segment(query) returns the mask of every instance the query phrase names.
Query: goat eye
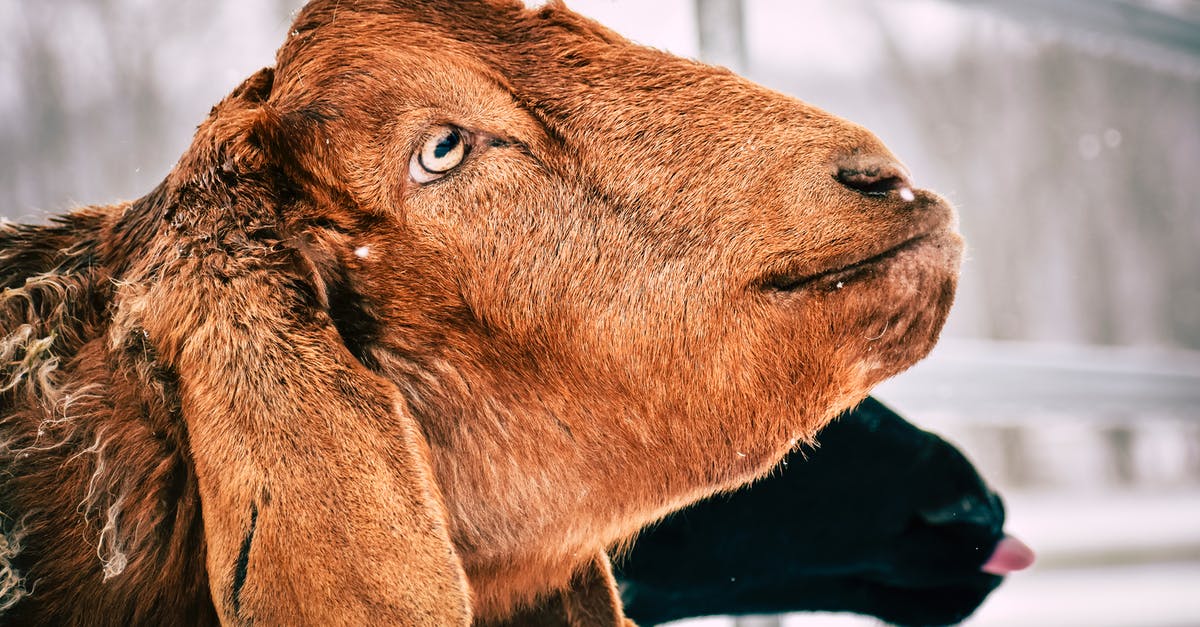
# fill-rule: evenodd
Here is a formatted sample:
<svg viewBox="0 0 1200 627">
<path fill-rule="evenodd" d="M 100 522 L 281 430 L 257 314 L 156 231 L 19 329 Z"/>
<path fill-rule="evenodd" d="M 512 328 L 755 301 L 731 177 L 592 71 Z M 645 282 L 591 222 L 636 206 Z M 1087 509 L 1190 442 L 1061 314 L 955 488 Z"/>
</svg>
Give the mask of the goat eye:
<svg viewBox="0 0 1200 627">
<path fill-rule="evenodd" d="M 461 129 L 451 126 L 441 126 L 434 129 L 417 152 L 413 156 L 410 163 L 410 175 L 417 183 L 426 183 L 440 178 L 462 163 L 467 153 L 467 138 Z"/>
</svg>

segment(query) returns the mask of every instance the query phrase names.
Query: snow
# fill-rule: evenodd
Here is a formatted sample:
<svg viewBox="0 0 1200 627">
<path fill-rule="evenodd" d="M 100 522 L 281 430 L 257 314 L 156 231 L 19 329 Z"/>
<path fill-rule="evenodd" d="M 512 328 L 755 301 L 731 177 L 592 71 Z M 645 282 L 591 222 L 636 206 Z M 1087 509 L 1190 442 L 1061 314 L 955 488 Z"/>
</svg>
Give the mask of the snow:
<svg viewBox="0 0 1200 627">
<path fill-rule="evenodd" d="M 1187 563 L 1125 566 L 1091 569 L 1035 570 L 1011 576 L 989 599 L 975 615 L 962 624 L 966 627 L 1193 627 L 1200 624 L 1200 561 Z M 781 616 L 781 627 L 881 627 L 877 619 L 842 614 L 812 613 Z M 673 627 L 732 627 L 740 624 L 727 617 L 710 617 L 669 623 Z"/>
</svg>

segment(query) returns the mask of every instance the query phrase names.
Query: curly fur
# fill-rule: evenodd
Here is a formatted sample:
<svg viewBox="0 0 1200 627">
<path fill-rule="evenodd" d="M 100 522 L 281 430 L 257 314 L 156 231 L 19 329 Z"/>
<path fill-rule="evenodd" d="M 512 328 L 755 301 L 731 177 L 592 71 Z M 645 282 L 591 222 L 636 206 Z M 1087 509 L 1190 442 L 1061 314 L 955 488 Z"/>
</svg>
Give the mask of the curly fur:
<svg viewBox="0 0 1200 627">
<path fill-rule="evenodd" d="M 0 613 L 7 611 L 27 594 L 24 579 L 13 563 L 14 558 L 21 552 L 21 544 L 24 534 L 19 521 L 4 520 L 4 525 L 0 525 Z"/>
</svg>

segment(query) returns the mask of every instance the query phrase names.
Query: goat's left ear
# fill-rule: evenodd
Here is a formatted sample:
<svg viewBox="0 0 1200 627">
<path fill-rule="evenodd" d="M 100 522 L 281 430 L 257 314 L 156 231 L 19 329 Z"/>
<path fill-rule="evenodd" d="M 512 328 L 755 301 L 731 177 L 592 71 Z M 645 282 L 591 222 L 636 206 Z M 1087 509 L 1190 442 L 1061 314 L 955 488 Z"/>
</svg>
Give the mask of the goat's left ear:
<svg viewBox="0 0 1200 627">
<path fill-rule="evenodd" d="M 327 171 L 324 155 L 325 145 L 316 141 L 317 130 L 312 120 L 323 115 L 320 107 L 311 103 L 299 111 L 287 109 L 295 103 L 281 105 L 275 97 L 276 86 L 274 69 L 267 66 L 245 80 L 211 110 L 207 120 L 200 126 L 190 148 L 170 175 L 167 182 L 179 187 L 211 175 L 231 179 L 243 173 L 260 174 L 269 171 L 286 174 L 297 179 L 330 181 L 333 175 Z"/>
<path fill-rule="evenodd" d="M 470 621 L 469 594 L 462 567 L 451 542 L 447 514 L 433 476 L 427 443 L 397 388 L 359 363 L 343 343 L 301 253 L 289 247 L 275 226 L 286 218 L 278 174 L 262 174 L 276 169 L 258 134 L 270 129 L 270 112 L 260 105 L 270 84 L 269 69 L 248 80 L 216 108 L 165 185 L 130 209 L 140 253 L 120 288 L 113 346 L 122 345 L 121 332 L 143 334 L 179 379 L 179 405 L 202 501 L 208 572 L 213 600 L 224 624 L 340 625 L 344 624 L 467 625 Z"/>
<path fill-rule="evenodd" d="M 278 122 L 267 104 L 274 85 L 274 69 L 267 67 L 258 71 L 245 80 L 211 110 L 207 120 L 200 126 L 191 147 L 171 174 L 177 184 L 200 173 L 199 168 L 217 165 L 226 173 L 235 169 L 258 170 L 265 166 L 268 152 L 276 152 L 271 145 L 279 141 Z"/>
</svg>

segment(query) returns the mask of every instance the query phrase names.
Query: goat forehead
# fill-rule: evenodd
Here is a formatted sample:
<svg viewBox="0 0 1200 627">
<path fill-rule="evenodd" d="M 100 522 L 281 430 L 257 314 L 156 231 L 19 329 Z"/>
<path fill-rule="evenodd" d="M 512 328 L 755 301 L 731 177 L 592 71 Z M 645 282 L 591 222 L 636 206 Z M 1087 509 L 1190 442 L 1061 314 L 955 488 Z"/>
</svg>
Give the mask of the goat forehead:
<svg viewBox="0 0 1200 627">
<path fill-rule="evenodd" d="M 579 108 L 598 95 L 613 95 L 613 99 L 661 109 L 692 94 L 697 101 L 723 90 L 754 91 L 760 99 L 765 91 L 721 69 L 705 66 L 634 44 L 595 22 L 573 13 L 557 2 L 538 11 L 525 11 L 519 2 L 334 2 L 323 0 L 309 4 L 296 20 L 292 37 L 280 52 L 281 66 L 298 58 L 304 63 L 323 66 L 318 72 L 337 73 L 355 65 L 403 79 L 411 72 L 451 70 L 468 66 L 482 78 L 501 84 L 520 99 L 545 108 L 559 102 L 561 110 Z"/>
<path fill-rule="evenodd" d="M 413 84 L 404 105 L 440 108 L 453 121 L 470 123 L 471 113 L 486 113 L 500 126 L 526 130 L 516 137 L 527 140 L 542 133 L 533 130 L 528 112 L 584 166 L 601 167 L 620 161 L 632 167 L 628 174 L 647 184 L 680 186 L 688 172 L 718 174 L 706 187 L 740 183 L 741 173 L 760 170 L 766 160 L 791 159 L 815 171 L 834 148 L 831 143 L 855 143 L 853 128 L 814 108 L 751 83 L 728 72 L 634 44 L 556 3 L 536 11 L 526 10 L 519 2 L 409 3 L 403 2 L 312 3 L 297 20 L 298 40 L 309 31 L 341 44 L 317 48 L 325 71 L 345 75 L 348 55 L 356 55 L 369 72 L 397 84 L 413 83 L 442 86 L 428 90 Z M 607 171 L 596 176 L 613 183 L 614 191 L 625 189 L 622 172 Z M 427 101 L 433 93 L 441 102 Z"/>
</svg>

